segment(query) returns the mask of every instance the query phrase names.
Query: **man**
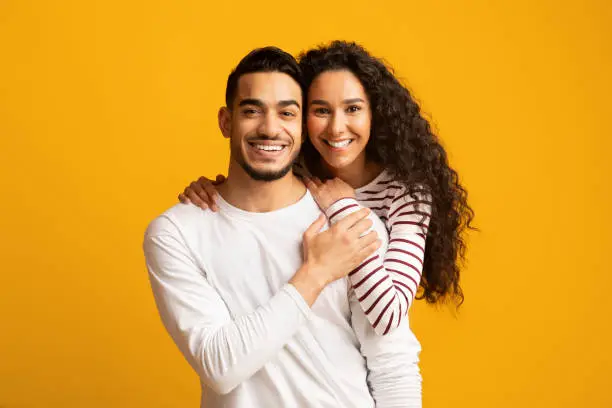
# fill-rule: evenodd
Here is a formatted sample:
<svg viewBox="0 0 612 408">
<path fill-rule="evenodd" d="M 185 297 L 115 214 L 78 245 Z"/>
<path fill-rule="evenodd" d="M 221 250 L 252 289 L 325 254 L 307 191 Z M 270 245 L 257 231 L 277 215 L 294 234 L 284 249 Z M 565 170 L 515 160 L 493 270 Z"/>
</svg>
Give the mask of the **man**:
<svg viewBox="0 0 612 408">
<path fill-rule="evenodd" d="M 381 246 L 376 230 L 386 245 L 385 231 L 381 222 L 365 209 L 350 215 L 320 233 L 326 222 L 315 202 L 301 181 L 290 170 L 302 144 L 302 117 L 303 101 L 299 68 L 292 56 L 276 48 L 270 47 L 253 51 L 243 59 L 229 77 L 226 92 L 226 107 L 219 110 L 219 126 L 224 136 L 230 139 L 231 153 L 227 180 L 218 187 L 219 212 L 203 211 L 194 206 L 176 205 L 151 223 L 146 233 L 144 247 L 152 288 L 163 323 L 187 360 L 200 376 L 203 391 L 201 407 L 374 407 L 420 407 L 420 377 L 417 364 L 420 346 L 406 325 L 383 337 L 374 333 L 354 296 L 350 296 L 345 276 Z"/>
</svg>

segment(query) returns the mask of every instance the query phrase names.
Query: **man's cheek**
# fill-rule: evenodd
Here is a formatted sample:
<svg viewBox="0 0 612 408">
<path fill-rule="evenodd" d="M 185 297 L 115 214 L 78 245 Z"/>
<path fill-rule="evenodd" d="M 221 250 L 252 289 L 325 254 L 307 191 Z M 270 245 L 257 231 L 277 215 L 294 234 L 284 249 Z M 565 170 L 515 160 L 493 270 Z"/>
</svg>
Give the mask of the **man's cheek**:
<svg viewBox="0 0 612 408">
<path fill-rule="evenodd" d="M 288 126 L 287 131 L 292 137 L 296 142 L 301 141 L 302 133 L 302 126 L 301 122 L 297 123 L 293 123 L 289 128 Z"/>
</svg>

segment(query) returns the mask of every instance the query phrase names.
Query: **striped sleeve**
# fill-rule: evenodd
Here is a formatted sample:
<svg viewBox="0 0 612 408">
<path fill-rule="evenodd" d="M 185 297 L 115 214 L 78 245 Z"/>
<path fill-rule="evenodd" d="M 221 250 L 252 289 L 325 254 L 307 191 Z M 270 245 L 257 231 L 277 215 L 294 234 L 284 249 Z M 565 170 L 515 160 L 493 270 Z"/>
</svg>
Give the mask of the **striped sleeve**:
<svg viewBox="0 0 612 408">
<path fill-rule="evenodd" d="M 388 248 L 383 260 L 378 253 L 367 259 L 349 274 L 349 278 L 358 300 L 368 319 L 377 334 L 384 335 L 399 327 L 414 299 L 420 282 L 424 259 L 425 241 L 431 208 L 430 202 L 424 198 L 416 200 L 407 195 L 403 187 L 385 190 L 385 198 L 387 213 L 385 221 L 390 231 Z M 345 198 L 338 201 L 325 211 L 331 223 L 334 224 L 351 213 L 363 208 L 354 198 Z M 369 205 L 379 205 L 379 200 L 365 201 Z"/>
</svg>

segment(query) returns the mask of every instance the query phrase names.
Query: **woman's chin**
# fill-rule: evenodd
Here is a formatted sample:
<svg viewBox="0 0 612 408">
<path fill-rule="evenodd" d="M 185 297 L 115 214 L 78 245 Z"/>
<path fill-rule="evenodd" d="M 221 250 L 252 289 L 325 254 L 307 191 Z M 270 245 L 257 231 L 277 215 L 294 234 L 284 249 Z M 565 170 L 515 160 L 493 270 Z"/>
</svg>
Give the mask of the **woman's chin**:
<svg viewBox="0 0 612 408">
<path fill-rule="evenodd" d="M 325 159 L 328 167 L 334 170 L 339 171 L 345 170 L 345 169 L 351 165 L 354 161 L 349 158 L 344 157 L 342 158 L 338 158 L 330 157 Z"/>
</svg>

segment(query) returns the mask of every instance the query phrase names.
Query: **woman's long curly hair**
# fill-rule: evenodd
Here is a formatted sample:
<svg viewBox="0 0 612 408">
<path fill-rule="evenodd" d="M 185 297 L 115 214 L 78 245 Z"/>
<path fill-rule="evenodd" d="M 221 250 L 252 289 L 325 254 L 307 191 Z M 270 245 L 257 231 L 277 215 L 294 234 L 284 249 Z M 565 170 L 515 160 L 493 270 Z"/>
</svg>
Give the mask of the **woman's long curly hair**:
<svg viewBox="0 0 612 408">
<path fill-rule="evenodd" d="M 457 172 L 449 166 L 446 152 L 433 132 L 429 123 L 421 114 L 420 108 L 409 92 L 394 75 L 392 69 L 381 60 L 371 55 L 361 46 L 353 42 L 336 41 L 302 53 L 298 58 L 304 77 L 307 91 L 317 76 L 326 71 L 349 70 L 359 79 L 369 99 L 372 116 L 371 133 L 366 149 L 366 159 L 376 161 L 393 174 L 396 180 L 404 184 L 411 197 L 415 200 L 425 191 L 432 199 L 432 211 L 426 238 L 426 247 L 420 293 L 417 298 L 424 299 L 429 303 L 437 303 L 450 299 L 461 305 L 464 297 L 460 284 L 460 266 L 464 262 L 466 249 L 465 234 L 467 228 L 472 229 L 473 211 L 467 202 L 467 191 L 460 183 Z M 307 137 L 302 150 L 307 163 L 321 157 Z"/>
</svg>

